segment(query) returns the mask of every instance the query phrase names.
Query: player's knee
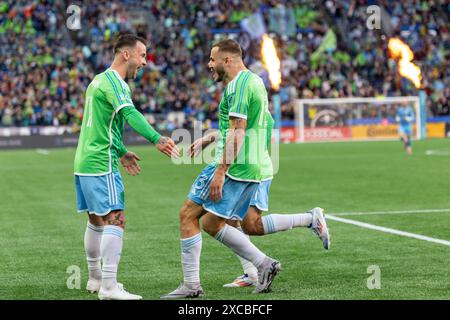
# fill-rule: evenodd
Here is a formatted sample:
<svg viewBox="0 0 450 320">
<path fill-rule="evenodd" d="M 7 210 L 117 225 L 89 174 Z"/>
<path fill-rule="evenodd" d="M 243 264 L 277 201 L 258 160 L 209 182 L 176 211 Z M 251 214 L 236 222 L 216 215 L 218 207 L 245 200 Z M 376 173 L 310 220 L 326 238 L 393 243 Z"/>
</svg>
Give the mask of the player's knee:
<svg viewBox="0 0 450 320">
<path fill-rule="evenodd" d="M 242 227 L 243 232 L 248 235 L 256 235 L 257 231 L 255 227 L 252 225 L 247 224 L 243 224 Z"/>
<path fill-rule="evenodd" d="M 257 218 L 249 220 L 245 220 L 242 224 L 242 228 L 244 232 L 248 235 L 263 235 L 264 231 L 261 219 L 260 217 Z"/>
<path fill-rule="evenodd" d="M 185 205 L 182 205 L 184 206 L 180 209 L 179 214 L 180 223 L 181 225 L 185 225 L 192 221 L 191 216 L 189 208 Z"/>
<path fill-rule="evenodd" d="M 244 232 L 245 233 L 249 235 L 262 235 L 264 234 L 264 230 L 261 217 L 261 212 L 255 207 L 250 207 L 248 211 L 241 224 L 242 228 Z"/>
<path fill-rule="evenodd" d="M 107 225 L 112 225 L 117 226 L 123 229 L 125 228 L 126 220 L 124 211 L 111 211 L 104 219 L 104 223 Z"/>
<path fill-rule="evenodd" d="M 237 228 L 239 228 L 241 226 L 239 221 L 237 220 L 227 220 L 226 223 L 231 226 Z"/>
<path fill-rule="evenodd" d="M 220 219 L 220 220 L 210 215 L 211 216 L 205 216 L 202 220 L 202 227 L 204 231 L 213 237 L 215 237 L 222 229 L 225 225 L 225 220 Z"/>
<path fill-rule="evenodd" d="M 104 222 L 103 217 L 95 215 L 96 214 L 89 214 L 88 213 L 89 223 L 96 226 L 103 226 L 104 224 Z"/>
<path fill-rule="evenodd" d="M 202 227 L 205 232 L 214 237 L 214 236 L 221 230 L 217 228 L 217 226 L 210 221 L 205 219 L 205 220 L 201 222 L 203 222 Z"/>
</svg>

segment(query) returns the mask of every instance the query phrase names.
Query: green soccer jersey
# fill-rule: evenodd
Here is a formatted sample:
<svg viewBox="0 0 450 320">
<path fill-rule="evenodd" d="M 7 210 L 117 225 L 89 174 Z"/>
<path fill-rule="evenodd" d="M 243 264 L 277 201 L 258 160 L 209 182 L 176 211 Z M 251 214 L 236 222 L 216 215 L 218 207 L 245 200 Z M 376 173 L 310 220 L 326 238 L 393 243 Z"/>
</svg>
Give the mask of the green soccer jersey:
<svg viewBox="0 0 450 320">
<path fill-rule="evenodd" d="M 125 107 L 134 107 L 131 97 L 131 93 L 128 85 L 115 70 L 108 69 L 102 73 L 97 75 L 90 84 L 87 89 L 85 99 L 85 105 L 80 135 L 76 152 L 74 164 L 74 170 L 76 175 L 104 175 L 118 170 L 118 161 L 126 149 L 123 145 L 122 139 L 125 121 L 118 111 Z"/>
<path fill-rule="evenodd" d="M 230 178 L 241 181 L 250 181 L 259 182 L 262 178 L 262 166 L 265 156 L 267 141 L 267 127 L 268 103 L 267 92 L 261 78 L 255 74 L 247 70 L 242 70 L 232 81 L 228 83 L 219 106 L 219 125 L 220 137 L 216 149 L 216 157 L 214 162 L 215 166 L 222 157 L 227 134 L 229 130 L 229 117 L 237 117 L 246 119 L 247 123 L 245 141 L 239 153 L 234 162 L 230 167 L 227 174 Z"/>
</svg>

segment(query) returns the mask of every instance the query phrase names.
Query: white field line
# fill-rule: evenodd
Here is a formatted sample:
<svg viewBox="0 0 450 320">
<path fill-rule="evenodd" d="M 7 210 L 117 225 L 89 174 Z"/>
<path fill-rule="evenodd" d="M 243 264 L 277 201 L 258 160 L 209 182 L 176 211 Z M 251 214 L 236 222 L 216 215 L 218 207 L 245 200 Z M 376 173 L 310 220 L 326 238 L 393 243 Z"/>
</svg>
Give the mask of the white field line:
<svg viewBox="0 0 450 320">
<path fill-rule="evenodd" d="M 390 228 L 383 227 L 375 225 L 348 219 L 346 219 L 328 214 L 326 217 L 327 219 L 357 226 L 364 228 L 383 232 L 396 235 L 412 238 L 429 242 L 450 246 L 450 241 L 438 239 L 417 234 L 402 231 Z"/>
<path fill-rule="evenodd" d="M 450 150 L 448 149 L 438 149 L 434 150 L 426 150 L 425 154 L 427 155 L 444 156 L 450 156 Z"/>
<path fill-rule="evenodd" d="M 36 148 L 36 152 L 39 154 L 45 155 L 49 155 L 50 153 L 51 152 L 46 149 L 42 149 L 38 148 L 37 150 Z"/>
<path fill-rule="evenodd" d="M 446 208 L 448 209 L 430 209 L 410 210 L 388 211 L 384 211 L 362 212 L 348 212 L 334 213 L 330 213 L 331 215 L 338 216 L 350 216 L 371 215 L 378 215 L 397 214 L 401 214 L 422 213 L 435 213 L 450 212 L 450 208 Z"/>
</svg>

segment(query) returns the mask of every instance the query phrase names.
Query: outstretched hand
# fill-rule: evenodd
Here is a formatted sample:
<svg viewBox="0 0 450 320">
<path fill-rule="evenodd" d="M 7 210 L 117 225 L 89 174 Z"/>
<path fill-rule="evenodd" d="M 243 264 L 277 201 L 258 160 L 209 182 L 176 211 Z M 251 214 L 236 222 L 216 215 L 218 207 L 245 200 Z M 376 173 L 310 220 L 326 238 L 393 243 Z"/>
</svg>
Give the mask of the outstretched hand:
<svg viewBox="0 0 450 320">
<path fill-rule="evenodd" d="M 203 149 L 204 149 L 212 143 L 217 139 L 217 132 L 212 132 L 194 141 L 190 146 L 188 150 L 188 156 L 192 158 L 198 156 Z"/>
<path fill-rule="evenodd" d="M 196 157 L 203 149 L 205 144 L 203 138 L 198 138 L 200 139 L 195 140 L 190 146 L 188 150 L 188 156 L 192 158 L 192 157 Z"/>
<path fill-rule="evenodd" d="M 125 155 L 120 158 L 120 160 L 127 174 L 129 174 L 133 176 L 138 175 L 141 170 L 140 166 L 138 165 L 137 161 L 140 161 L 140 159 L 134 152 L 128 151 Z"/>
<path fill-rule="evenodd" d="M 180 154 L 179 149 L 171 138 L 163 136 L 161 136 L 161 137 L 157 143 L 156 142 L 156 147 L 161 153 L 165 154 L 169 157 L 179 158 Z"/>
</svg>

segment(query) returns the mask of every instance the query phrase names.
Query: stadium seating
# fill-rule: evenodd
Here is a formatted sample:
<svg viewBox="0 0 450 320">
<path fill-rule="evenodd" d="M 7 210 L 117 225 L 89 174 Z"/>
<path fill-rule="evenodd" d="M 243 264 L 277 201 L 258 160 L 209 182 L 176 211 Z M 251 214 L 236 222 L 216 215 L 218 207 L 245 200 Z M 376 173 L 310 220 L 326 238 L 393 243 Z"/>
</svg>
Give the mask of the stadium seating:
<svg viewBox="0 0 450 320">
<path fill-rule="evenodd" d="M 206 67 L 211 43 L 223 36 L 236 37 L 245 49 L 245 63 L 268 82 L 266 73 L 260 62 L 259 40 L 254 40 L 242 29 L 241 20 L 255 13 L 261 13 L 268 33 L 275 37 L 282 62 L 283 83 L 280 89 L 283 119 L 291 121 L 294 117 L 292 102 L 294 98 L 417 95 L 417 89 L 396 74 L 395 63 L 387 59 L 387 42 L 382 32 L 366 29 L 366 7 L 371 4 L 383 6 L 392 34 L 404 38 L 416 54 L 415 61 L 422 68 L 425 90 L 430 98 L 427 102 L 429 115 L 449 115 L 450 80 L 446 66 L 449 44 L 447 15 L 449 10 L 444 1 L 367 1 L 361 0 L 317 1 L 257 0 L 249 2 L 209 0 L 159 1 L 149 4 L 145 1 L 126 0 L 110 5 L 107 0 L 83 5 L 80 30 L 71 31 L 66 27 L 67 7 L 61 1 L 35 1 L 30 6 L 21 1 L 8 0 L 0 2 L 0 126 L 68 125 L 76 128 L 81 122 L 84 100 L 84 91 L 94 74 L 106 69 L 112 58 L 113 38 L 119 33 L 130 31 L 138 33 L 148 39 L 148 66 L 131 86 L 136 106 L 149 118 L 158 129 L 171 129 L 191 126 L 209 119 L 205 126 L 213 126 L 217 117 L 216 112 L 223 88 L 214 84 Z M 337 38 L 336 50 L 327 50 L 322 58 L 312 64 L 311 56 L 320 45 L 328 29 L 333 29 Z M 285 23 L 277 23 L 280 14 Z"/>
</svg>

